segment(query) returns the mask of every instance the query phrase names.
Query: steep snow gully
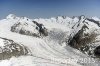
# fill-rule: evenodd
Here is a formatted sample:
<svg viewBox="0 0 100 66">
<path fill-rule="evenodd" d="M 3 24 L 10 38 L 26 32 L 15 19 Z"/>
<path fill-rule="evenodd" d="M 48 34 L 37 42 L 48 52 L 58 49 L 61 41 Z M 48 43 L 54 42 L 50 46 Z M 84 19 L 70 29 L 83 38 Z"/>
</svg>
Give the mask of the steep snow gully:
<svg viewBox="0 0 100 66">
<path fill-rule="evenodd" d="M 17 17 L 16 15 L 10 14 L 4 19 L 0 20 L 0 66 L 100 66 L 100 62 L 99 64 L 100 58 L 100 41 L 100 26 L 99 28 L 100 23 L 100 19 L 96 17 L 88 18 L 87 18 L 84 16 L 83 15 L 78 17 L 72 17 L 63 16 L 53 17 L 49 19 L 45 19 L 41 18 L 37 19 L 30 19 L 26 17 Z"/>
</svg>

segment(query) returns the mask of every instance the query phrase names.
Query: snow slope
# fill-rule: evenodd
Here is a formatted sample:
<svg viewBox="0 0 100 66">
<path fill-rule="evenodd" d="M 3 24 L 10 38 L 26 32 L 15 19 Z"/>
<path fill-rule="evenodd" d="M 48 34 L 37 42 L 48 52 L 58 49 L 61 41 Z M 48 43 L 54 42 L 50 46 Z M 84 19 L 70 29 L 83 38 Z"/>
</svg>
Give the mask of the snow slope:
<svg viewBox="0 0 100 66">
<path fill-rule="evenodd" d="M 31 20 L 30 18 L 28 22 L 26 17 L 20 20 L 19 19 L 23 17 L 16 17 L 15 15 L 11 14 L 9 15 L 8 15 L 6 19 L 0 20 L 0 37 L 1 37 L 5 38 L 10 39 L 20 44 L 24 44 L 23 45 L 28 47 L 30 50 L 32 54 L 33 55 L 29 55 L 16 57 L 13 56 L 12 58 L 5 60 L 1 60 L 0 62 L 0 66 L 99 66 L 99 63 L 95 62 L 95 60 L 90 57 L 89 57 L 78 50 L 71 47 L 66 44 L 66 42 L 70 34 L 72 29 L 71 27 L 75 24 L 76 24 L 79 19 L 77 17 L 73 19 L 68 17 L 62 18 L 62 17 L 47 19 L 33 19 L 34 20 L 38 22 L 43 24 L 48 30 L 48 36 L 44 37 L 36 37 L 25 35 L 24 35 L 14 32 L 11 31 L 11 26 L 12 26 L 19 21 L 19 22 L 23 23 L 25 22 L 29 24 L 31 24 L 32 20 L 32 18 Z M 90 63 L 83 63 L 81 62 L 85 62 L 81 59 L 86 58 L 87 58 L 87 62 L 92 62 Z M 30 30 L 32 30 L 35 28 L 30 28 Z M 1 44 L 0 42 L 1 45 L 0 46 L 2 46 L 2 42 L 0 40 Z M 93 60 L 88 60 L 91 59 Z"/>
</svg>

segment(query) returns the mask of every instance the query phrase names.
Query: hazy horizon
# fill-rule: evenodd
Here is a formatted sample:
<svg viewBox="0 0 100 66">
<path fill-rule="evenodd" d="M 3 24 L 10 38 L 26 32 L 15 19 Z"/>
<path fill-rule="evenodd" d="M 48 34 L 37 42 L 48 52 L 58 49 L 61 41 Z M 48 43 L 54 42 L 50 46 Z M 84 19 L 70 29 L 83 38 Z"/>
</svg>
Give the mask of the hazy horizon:
<svg viewBox="0 0 100 66">
<path fill-rule="evenodd" d="M 57 16 L 61 15 L 62 16 L 71 16 L 69 17 L 73 16 L 77 16 L 84 15 L 88 17 L 93 16 L 95 16 L 100 17 L 100 13 L 99 15 L 100 10 L 99 5 L 100 7 L 100 0 L 0 0 L 0 19 L 4 18 L 9 14 L 14 14 L 18 16 L 25 16 L 31 18 L 40 18 L 38 17 L 43 18 L 48 18 Z"/>
</svg>

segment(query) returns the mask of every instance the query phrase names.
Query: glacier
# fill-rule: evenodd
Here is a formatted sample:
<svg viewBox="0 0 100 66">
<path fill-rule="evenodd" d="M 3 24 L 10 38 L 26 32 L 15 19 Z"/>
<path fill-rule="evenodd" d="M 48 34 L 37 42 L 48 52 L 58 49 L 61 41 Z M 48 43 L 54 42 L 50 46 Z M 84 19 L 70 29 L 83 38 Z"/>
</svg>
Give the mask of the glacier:
<svg viewBox="0 0 100 66">
<path fill-rule="evenodd" d="M 99 66 L 100 64 L 98 59 L 93 58 L 86 53 L 86 54 L 77 49 L 72 47 L 69 45 L 68 44 L 68 40 L 71 36 L 73 38 L 74 35 L 82 28 L 85 23 L 86 25 L 89 29 L 85 29 L 84 34 L 90 33 L 89 34 L 93 31 L 98 35 L 96 38 L 95 45 L 98 46 L 100 45 L 99 43 L 100 37 L 99 38 L 100 30 L 99 32 L 100 28 L 98 25 L 100 21 L 100 19 L 96 17 L 88 18 L 91 19 L 92 19 L 98 22 L 98 24 L 94 22 L 90 21 L 85 17 L 84 16 L 74 17 L 61 16 L 49 18 L 50 19 L 45 19 L 41 18 L 37 19 L 30 19 L 26 17 L 17 17 L 17 16 L 13 14 L 9 14 L 5 19 L 0 20 L 0 37 L 1 37 L 12 40 L 20 45 L 24 45 L 25 46 L 30 50 L 30 54 L 26 55 L 22 55 L 17 57 L 15 56 L 11 56 L 13 57 L 4 60 L 0 60 L 0 66 Z M 45 27 L 48 33 L 48 35 L 41 35 L 39 29 L 41 28 L 32 22 L 35 21 L 39 24 L 43 24 L 42 29 Z M 21 24 L 17 26 L 13 32 L 11 29 L 11 27 L 16 25 L 16 24 L 20 23 Z M 3 46 L 4 42 L 0 39 L 0 47 Z M 20 34 L 20 29 L 21 29 L 23 28 L 24 33 Z M 92 43 L 90 44 L 94 46 L 94 44 Z M 34 34 L 38 36 L 36 36 L 32 35 Z M 28 31 L 29 33 L 26 32 Z M 84 36 L 83 37 L 84 39 Z"/>
</svg>

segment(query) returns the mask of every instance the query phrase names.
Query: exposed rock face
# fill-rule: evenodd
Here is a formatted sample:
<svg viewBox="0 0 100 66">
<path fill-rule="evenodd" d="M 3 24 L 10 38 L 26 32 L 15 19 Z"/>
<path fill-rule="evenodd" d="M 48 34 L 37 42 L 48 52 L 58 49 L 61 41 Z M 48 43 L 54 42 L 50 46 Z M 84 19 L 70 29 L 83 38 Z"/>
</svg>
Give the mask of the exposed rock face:
<svg viewBox="0 0 100 66">
<path fill-rule="evenodd" d="M 11 28 L 12 33 L 13 32 L 20 33 L 20 34 L 32 36 L 39 37 L 42 35 L 47 36 L 48 35 L 48 31 L 47 30 L 43 25 L 44 24 L 40 24 L 34 21 L 32 21 L 34 22 L 30 24 L 27 22 L 18 22 L 14 24 Z"/>
<path fill-rule="evenodd" d="M 96 36 L 96 34 L 94 33 L 88 34 L 90 33 L 84 33 L 84 30 L 89 28 L 85 25 L 82 25 L 84 26 L 80 29 L 82 30 L 80 30 L 70 39 L 69 40 L 69 45 L 77 49 L 79 49 L 81 47 L 86 46 L 86 44 L 88 44 L 94 41 Z"/>
<path fill-rule="evenodd" d="M 70 39 L 69 37 L 68 43 L 71 47 L 75 48 L 83 52 L 84 53 L 91 54 L 90 51 L 91 53 L 90 47 L 91 49 L 91 45 L 96 39 L 97 35 L 96 31 L 98 30 L 99 26 L 97 23 L 88 21 L 87 18 L 83 17 L 85 16 L 80 16 L 82 17 L 79 17 L 79 22 L 78 22 L 71 28 L 73 29 L 71 34 L 70 35 Z M 93 24 L 97 27 L 93 27 L 92 25 Z"/>
<path fill-rule="evenodd" d="M 34 28 L 32 25 L 28 25 L 27 23 L 22 24 L 19 22 L 15 24 L 11 27 L 11 31 L 14 32 L 19 33 L 25 35 L 34 36 L 39 37 L 39 32 L 35 29 Z M 33 32 L 32 30 L 33 27 Z"/>
<path fill-rule="evenodd" d="M 37 25 L 36 29 L 39 31 L 40 35 L 43 34 L 44 36 L 48 36 L 48 34 L 47 30 L 44 26 L 43 24 L 40 24 L 35 21 L 32 22 Z"/>
<path fill-rule="evenodd" d="M 94 53 L 95 56 L 100 58 L 100 46 L 99 46 L 95 48 Z"/>
<path fill-rule="evenodd" d="M 22 55 L 26 55 L 30 54 L 30 52 L 28 48 L 23 45 L 15 43 L 13 40 L 11 40 L 4 38 L 0 38 L 0 43 L 1 41 L 0 48 L 0 60 L 8 59 L 12 57 L 13 56 L 17 57 Z"/>
</svg>

